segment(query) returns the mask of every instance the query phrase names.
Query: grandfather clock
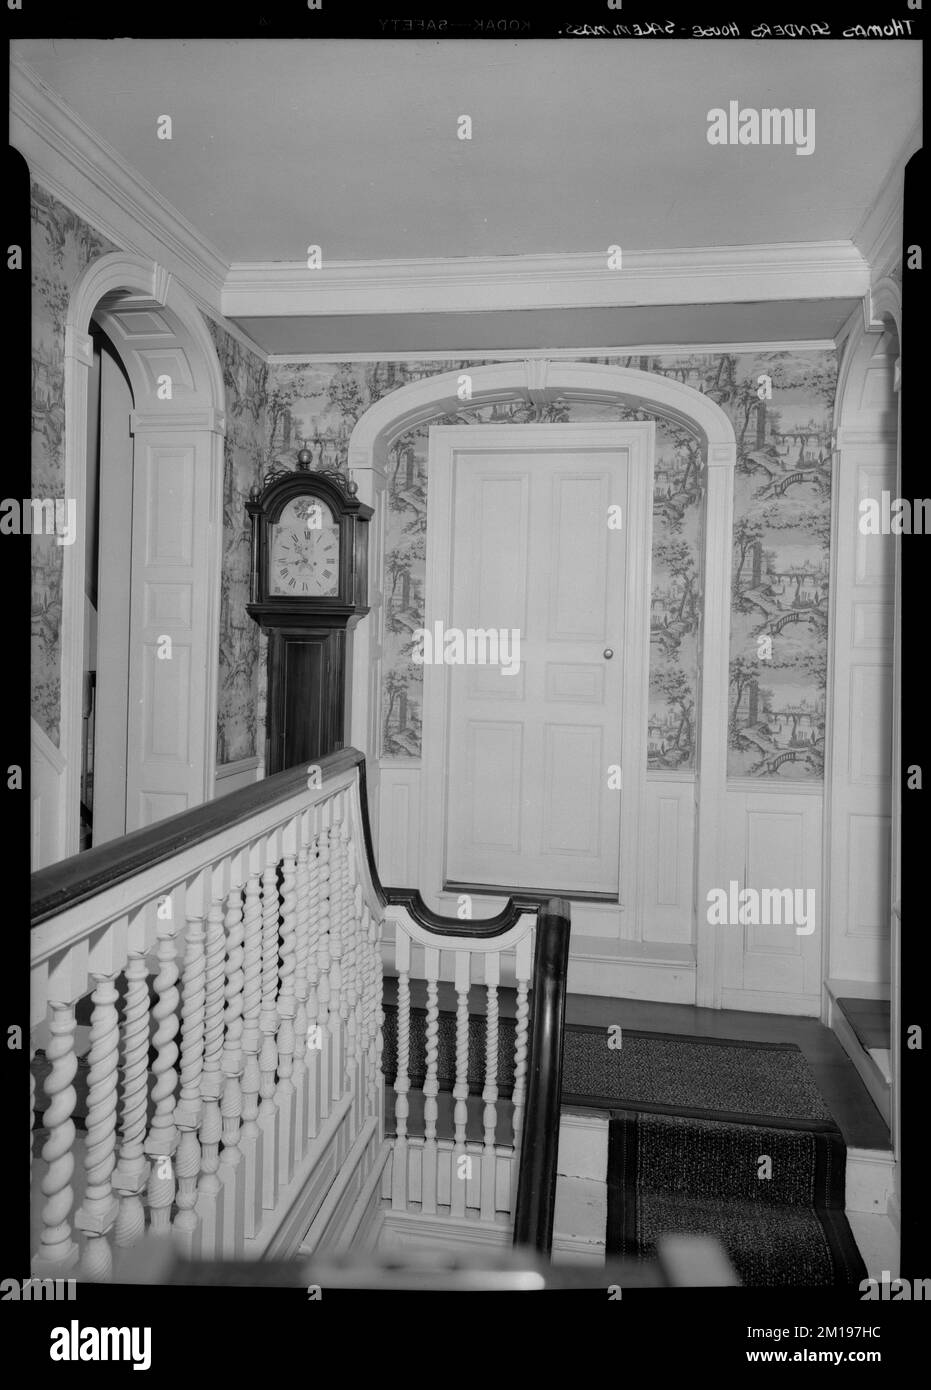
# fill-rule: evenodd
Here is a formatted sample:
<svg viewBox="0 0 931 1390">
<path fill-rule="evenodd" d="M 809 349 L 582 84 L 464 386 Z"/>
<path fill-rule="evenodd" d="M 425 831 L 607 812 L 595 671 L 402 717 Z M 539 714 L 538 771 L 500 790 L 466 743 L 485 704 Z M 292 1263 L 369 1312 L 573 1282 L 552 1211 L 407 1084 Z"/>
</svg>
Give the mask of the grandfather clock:
<svg viewBox="0 0 931 1390">
<path fill-rule="evenodd" d="M 303 448 L 295 471 L 274 469 L 265 475 L 263 490 L 254 488 L 246 507 L 252 521 L 252 570 L 248 613 L 268 634 L 266 771 L 269 775 L 305 761 L 311 762 L 343 746 L 346 722 L 346 697 L 349 632 L 367 611 L 367 540 L 372 508 L 358 501 L 356 485 L 334 470 L 309 471 L 310 452 Z"/>
</svg>

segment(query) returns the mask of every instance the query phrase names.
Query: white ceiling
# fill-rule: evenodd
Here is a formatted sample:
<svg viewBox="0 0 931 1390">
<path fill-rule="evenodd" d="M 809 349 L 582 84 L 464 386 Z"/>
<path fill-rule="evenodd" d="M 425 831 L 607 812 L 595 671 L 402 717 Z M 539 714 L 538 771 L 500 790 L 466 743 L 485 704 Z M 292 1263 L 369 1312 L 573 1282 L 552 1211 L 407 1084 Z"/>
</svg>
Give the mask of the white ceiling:
<svg viewBox="0 0 931 1390">
<path fill-rule="evenodd" d="M 318 243 L 329 261 L 594 252 L 616 243 L 628 250 L 852 239 L 887 177 L 920 113 L 920 46 L 877 42 L 561 42 L 26 40 L 13 43 L 14 57 L 24 61 L 230 261 L 302 261 L 309 243 Z M 708 110 L 733 100 L 751 106 L 816 108 L 816 150 L 807 158 L 786 147 L 711 147 L 706 140 Z M 156 139 L 156 120 L 165 113 L 173 118 L 172 140 Z M 473 140 L 456 139 L 457 118 L 472 117 Z"/>
</svg>

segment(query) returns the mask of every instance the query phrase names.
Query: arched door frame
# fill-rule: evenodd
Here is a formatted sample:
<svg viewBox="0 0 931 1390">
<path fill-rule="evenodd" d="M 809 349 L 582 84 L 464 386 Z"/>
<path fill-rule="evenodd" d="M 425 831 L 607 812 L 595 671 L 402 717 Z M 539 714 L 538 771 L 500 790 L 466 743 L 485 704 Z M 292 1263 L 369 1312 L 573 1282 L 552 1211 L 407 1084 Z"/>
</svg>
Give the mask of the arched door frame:
<svg viewBox="0 0 931 1390">
<path fill-rule="evenodd" d="M 834 431 L 834 483 L 831 503 L 836 509 L 845 470 L 856 467 L 865 454 L 878 461 L 895 451 L 894 497 L 902 497 L 900 363 L 903 350 L 902 296 L 900 279 L 888 272 L 877 278 L 846 326 L 835 398 Z M 900 1087 L 901 1051 L 901 919 L 900 915 L 901 861 L 901 537 L 896 537 L 892 602 L 890 804 L 889 940 L 891 1089 L 891 1132 L 894 1156 L 899 1159 L 901 1136 Z M 831 899 L 832 848 L 842 838 L 835 802 L 835 758 L 830 756 L 825 766 L 824 853 L 825 875 L 823 921 L 832 925 L 836 918 Z M 885 355 L 894 358 L 895 417 L 878 418 L 866 383 L 884 336 L 892 350 Z M 828 709 L 829 748 L 833 741 L 834 711 L 850 680 L 838 679 L 833 651 L 829 660 Z M 831 620 L 828 633 L 835 631 L 834 609 L 837 599 L 836 568 L 841 561 L 843 544 L 836 519 L 832 526 Z M 825 978 L 828 974 L 828 951 L 832 941 L 825 939 Z M 832 1017 L 827 997 L 822 1011 L 826 1022 Z M 842 780 L 846 760 L 838 758 Z"/>
<path fill-rule="evenodd" d="M 114 252 L 97 259 L 86 270 L 72 291 L 65 328 L 65 497 L 74 498 L 79 522 L 74 544 L 64 547 L 62 589 L 60 748 L 63 760 L 61 857 L 78 851 L 84 611 L 85 533 L 83 523 L 86 499 L 88 387 L 94 349 L 89 331 L 92 317 L 97 319 L 113 341 L 130 377 L 135 404 L 132 426 L 136 449 L 147 435 L 170 430 L 177 445 L 197 445 L 199 456 L 210 460 L 210 524 L 199 542 L 205 549 L 205 572 L 208 578 L 205 630 L 209 653 L 203 695 L 197 699 L 203 721 L 204 755 L 199 800 L 212 797 L 215 777 L 222 513 L 223 442 L 225 433 L 225 391 L 221 367 L 207 326 L 192 300 L 168 272 L 154 262 L 127 252 Z M 172 376 L 172 399 L 160 398 L 159 377 Z M 191 664 L 191 684 L 204 680 Z"/>
<path fill-rule="evenodd" d="M 442 372 L 407 385 L 377 401 L 358 421 L 350 437 L 348 463 L 362 500 L 376 507 L 375 547 L 371 562 L 373 576 L 381 577 L 388 451 L 392 442 L 414 426 L 463 408 L 463 376 L 468 376 L 469 406 L 523 399 L 539 408 L 556 400 L 642 407 L 690 429 L 702 442 L 705 467 L 705 510 L 703 532 L 702 617 L 697 764 L 696 925 L 696 1004 L 714 1007 L 720 1000 L 715 932 L 702 909 L 709 891 L 723 882 L 723 813 L 726 786 L 733 495 L 736 443 L 731 420 L 715 402 L 693 388 L 658 374 L 598 364 L 532 359 L 478 366 L 467 371 Z M 354 634 L 351 740 L 370 755 L 373 810 L 377 808 L 382 609 L 380 599 Z"/>
</svg>

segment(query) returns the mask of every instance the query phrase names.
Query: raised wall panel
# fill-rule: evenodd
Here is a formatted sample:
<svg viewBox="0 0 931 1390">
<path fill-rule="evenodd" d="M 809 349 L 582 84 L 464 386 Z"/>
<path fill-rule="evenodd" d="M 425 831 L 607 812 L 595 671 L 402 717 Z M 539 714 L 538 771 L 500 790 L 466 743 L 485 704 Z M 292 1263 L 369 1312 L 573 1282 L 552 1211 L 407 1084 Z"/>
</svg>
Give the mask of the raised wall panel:
<svg viewBox="0 0 931 1390">
<path fill-rule="evenodd" d="M 722 1007 L 816 1016 L 820 1009 L 822 944 L 825 927 L 822 910 L 821 865 L 821 797 L 783 792 L 773 794 L 732 787 L 727 793 L 726 838 L 727 873 L 719 887 L 727 893 L 732 879 L 742 889 L 783 893 L 789 889 L 792 919 L 786 922 L 784 900 L 780 899 L 782 922 L 770 902 L 770 921 L 732 922 L 715 927 L 722 966 Z M 806 931 L 814 920 L 814 932 Z M 708 913 L 706 903 L 698 910 Z"/>
<path fill-rule="evenodd" d="M 695 780 L 647 776 L 643 824 L 643 859 L 645 868 L 642 903 L 642 941 L 658 944 L 675 943 L 694 944 L 694 882 Z"/>
<path fill-rule="evenodd" d="M 399 762 L 383 761 L 381 765 L 379 797 L 379 827 L 376 861 L 382 883 L 395 887 L 419 887 L 421 881 L 419 855 L 420 782 L 421 774 L 419 763 L 412 766 Z"/>
<path fill-rule="evenodd" d="M 849 776 L 851 781 L 862 784 L 875 783 L 888 779 L 891 774 L 891 740 L 877 736 L 877 731 L 891 728 L 891 667 L 856 664 L 851 668 L 849 700 L 850 713 Z"/>
<path fill-rule="evenodd" d="M 189 683 L 191 671 L 190 649 L 174 643 L 170 659 L 159 658 L 157 646 L 147 645 L 144 652 L 144 677 L 147 689 L 144 719 L 142 724 L 143 738 L 142 757 L 144 761 L 172 761 L 186 766 L 190 757 L 189 720 Z"/>
</svg>

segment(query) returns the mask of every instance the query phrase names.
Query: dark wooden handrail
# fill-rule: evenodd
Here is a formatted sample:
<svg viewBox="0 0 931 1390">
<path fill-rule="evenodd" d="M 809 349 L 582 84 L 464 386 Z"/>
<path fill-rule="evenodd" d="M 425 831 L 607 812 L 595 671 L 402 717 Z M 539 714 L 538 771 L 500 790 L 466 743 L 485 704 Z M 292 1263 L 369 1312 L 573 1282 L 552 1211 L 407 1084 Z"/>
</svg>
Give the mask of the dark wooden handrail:
<svg viewBox="0 0 931 1390">
<path fill-rule="evenodd" d="M 43 868 L 31 876 L 31 925 L 35 927 L 69 907 L 75 906 L 155 865 L 294 796 L 307 786 L 308 765 L 301 764 Z M 368 809 L 365 754 L 351 746 L 316 760 L 322 784 L 358 765 L 361 820 L 369 875 L 381 905 L 398 904 L 407 907 L 412 919 L 438 935 L 485 938 L 503 934 L 526 912 L 536 912 L 544 897 L 521 893 L 510 897 L 503 910 L 494 917 L 469 922 L 436 914 L 423 901 L 418 889 L 384 888 L 377 872 Z"/>
<path fill-rule="evenodd" d="M 548 1258 L 552 1248 L 562 1083 L 564 1028 L 570 934 L 570 905 L 565 899 L 552 899 L 539 909 L 532 983 L 532 1013 L 525 1107 L 521 1141 L 513 1237 L 513 1245 L 533 1249 Z"/>
<path fill-rule="evenodd" d="M 31 920 L 33 927 L 64 909 L 79 903 L 235 825 L 243 823 L 261 811 L 291 798 L 307 786 L 309 765 L 303 763 L 269 777 L 58 862 L 34 873 L 31 882 Z M 364 755 L 350 746 L 315 761 L 323 783 L 364 762 Z"/>
</svg>

